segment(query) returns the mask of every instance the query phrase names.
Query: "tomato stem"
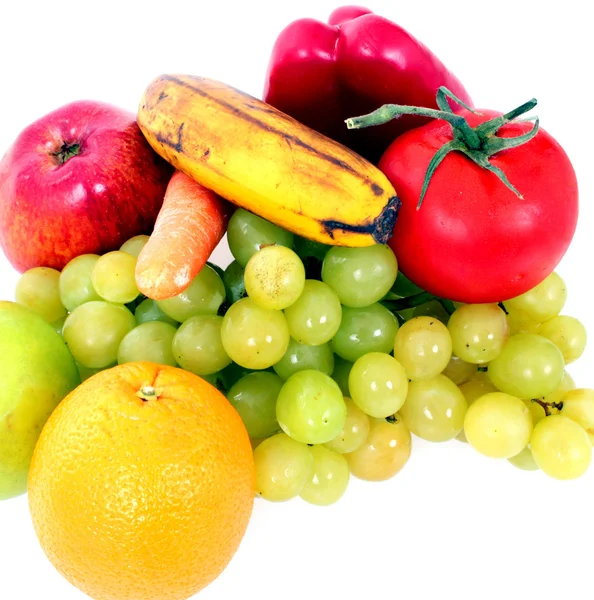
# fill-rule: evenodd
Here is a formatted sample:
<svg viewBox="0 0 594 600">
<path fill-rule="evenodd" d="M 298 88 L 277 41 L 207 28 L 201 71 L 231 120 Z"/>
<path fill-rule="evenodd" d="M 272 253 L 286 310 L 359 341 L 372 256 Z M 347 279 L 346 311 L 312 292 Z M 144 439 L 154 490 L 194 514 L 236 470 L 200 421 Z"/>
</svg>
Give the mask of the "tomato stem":
<svg viewBox="0 0 594 600">
<path fill-rule="evenodd" d="M 479 114 L 442 85 L 437 92 L 436 101 L 439 110 L 430 108 L 391 104 L 387 104 L 366 115 L 346 119 L 346 124 L 349 129 L 357 129 L 384 124 L 405 114 L 429 117 L 444 120 L 452 127 L 453 139 L 441 147 L 432 158 L 426 171 L 417 208 L 420 209 L 433 175 L 441 163 L 450 152 L 461 152 L 476 164 L 496 175 L 504 185 L 522 200 L 522 195 L 508 179 L 505 173 L 498 167 L 489 161 L 490 157 L 504 150 L 515 148 L 528 142 L 537 135 L 539 128 L 539 120 L 537 116 L 522 120 L 535 120 L 533 128 L 529 131 L 515 137 L 503 138 L 496 135 L 500 128 L 522 116 L 537 105 L 537 100 L 533 98 L 514 109 L 500 116 L 485 122 L 473 128 L 463 116 L 454 113 L 448 100 L 453 101 L 474 114 Z"/>
</svg>

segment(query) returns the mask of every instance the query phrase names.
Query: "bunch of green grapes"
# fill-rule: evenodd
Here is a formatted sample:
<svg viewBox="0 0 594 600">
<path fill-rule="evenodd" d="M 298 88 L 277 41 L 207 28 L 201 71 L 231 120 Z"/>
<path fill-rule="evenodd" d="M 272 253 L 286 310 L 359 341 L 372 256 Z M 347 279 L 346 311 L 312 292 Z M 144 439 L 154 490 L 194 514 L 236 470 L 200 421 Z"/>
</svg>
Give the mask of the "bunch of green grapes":
<svg viewBox="0 0 594 600">
<path fill-rule="evenodd" d="M 539 470 L 561 480 L 581 476 L 590 465 L 594 435 L 594 390 L 578 389 L 564 367 L 584 353 L 587 332 L 577 319 L 560 314 L 567 296 L 563 280 L 555 273 L 524 295 L 498 304 L 466 305 L 431 296 L 398 272 L 397 258 L 387 245 L 358 248 L 331 247 L 300 238 L 243 209 L 237 209 L 228 226 L 228 243 L 234 259 L 225 270 L 208 263 L 180 295 L 158 302 L 139 295 L 134 276 L 137 257 L 148 237 L 131 238 L 120 250 L 100 256 L 84 255 L 74 259 L 60 272 L 36 268 L 22 275 L 17 287 L 17 300 L 43 315 L 60 332 L 78 364 L 83 378 L 116 364 L 143 360 L 180 367 L 203 377 L 225 394 L 241 417 L 253 443 L 258 495 L 274 502 L 299 497 L 315 505 L 331 505 L 344 495 L 351 476 L 377 482 L 395 476 L 410 459 L 413 435 L 435 443 L 459 439 L 486 456 L 508 460 L 519 469 Z"/>
</svg>

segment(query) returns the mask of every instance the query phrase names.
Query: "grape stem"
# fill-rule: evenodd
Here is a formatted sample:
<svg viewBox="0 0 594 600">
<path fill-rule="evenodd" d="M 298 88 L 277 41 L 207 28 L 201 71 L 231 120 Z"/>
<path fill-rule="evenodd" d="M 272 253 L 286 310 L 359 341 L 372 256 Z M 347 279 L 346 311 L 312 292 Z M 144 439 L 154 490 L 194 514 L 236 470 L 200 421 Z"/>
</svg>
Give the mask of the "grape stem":
<svg viewBox="0 0 594 600">
<path fill-rule="evenodd" d="M 396 312 L 411 308 L 417 307 L 430 301 L 437 300 L 442 305 L 446 312 L 450 315 L 455 311 L 455 307 L 452 301 L 434 295 L 428 292 L 420 292 L 420 293 L 407 297 L 394 300 L 385 300 L 381 303 L 387 308 L 393 312 Z"/>
<path fill-rule="evenodd" d="M 558 402 L 546 402 L 538 398 L 532 398 L 531 401 L 541 406 L 544 411 L 546 416 L 551 416 L 551 408 L 553 408 L 560 411 L 563 407 L 563 402 L 556 403 Z"/>
</svg>

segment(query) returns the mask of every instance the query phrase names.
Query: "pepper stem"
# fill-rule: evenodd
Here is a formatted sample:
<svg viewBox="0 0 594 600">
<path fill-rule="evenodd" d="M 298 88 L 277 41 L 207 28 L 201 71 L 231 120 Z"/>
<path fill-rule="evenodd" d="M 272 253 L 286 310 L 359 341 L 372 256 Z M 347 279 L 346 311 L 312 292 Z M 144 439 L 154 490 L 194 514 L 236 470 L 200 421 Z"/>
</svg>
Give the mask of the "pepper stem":
<svg viewBox="0 0 594 600">
<path fill-rule="evenodd" d="M 387 104 L 366 115 L 346 119 L 346 124 L 349 129 L 357 129 L 384 124 L 405 114 L 429 117 L 444 120 L 452 127 L 453 139 L 438 150 L 429 163 L 424 179 L 417 208 L 420 209 L 433 175 L 446 156 L 453 151 L 461 152 L 476 164 L 496 175 L 506 187 L 522 199 L 522 194 L 508 179 L 505 173 L 498 167 L 490 162 L 489 158 L 499 152 L 517 147 L 526 143 L 536 136 L 539 130 L 539 117 L 526 118 L 521 121 L 535 120 L 533 128 L 524 134 L 509 138 L 498 137 L 496 134 L 500 128 L 521 116 L 536 106 L 538 101 L 534 98 L 503 115 L 485 122 L 473 128 L 463 116 L 454 113 L 448 100 L 452 100 L 474 114 L 479 114 L 443 86 L 438 89 L 436 97 L 437 109 L 404 105 Z"/>
</svg>

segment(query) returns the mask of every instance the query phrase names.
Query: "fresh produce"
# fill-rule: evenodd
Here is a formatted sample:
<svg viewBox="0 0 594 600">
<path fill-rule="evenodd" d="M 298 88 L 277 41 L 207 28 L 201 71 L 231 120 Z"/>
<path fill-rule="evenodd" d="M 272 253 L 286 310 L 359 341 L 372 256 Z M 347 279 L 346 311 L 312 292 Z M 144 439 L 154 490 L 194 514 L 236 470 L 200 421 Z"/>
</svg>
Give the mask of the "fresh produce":
<svg viewBox="0 0 594 600">
<path fill-rule="evenodd" d="M 221 278 L 212 267 L 206 264 L 182 292 L 172 297 L 157 301 L 158 308 L 169 317 L 181 323 L 194 315 L 216 314 L 223 303 L 226 295 L 225 287 Z"/>
<path fill-rule="evenodd" d="M 291 336 L 301 343 L 314 346 L 326 343 L 334 337 L 340 327 L 342 315 L 342 307 L 337 294 L 325 283 L 316 280 L 306 279 L 302 293 L 295 303 L 284 310 Z"/>
<path fill-rule="evenodd" d="M 256 491 L 259 496 L 265 499 L 276 502 L 286 501 L 298 496 L 310 478 L 314 462 L 312 453 L 307 445 L 295 440 L 284 433 L 279 433 L 262 441 L 254 450 L 254 456 L 256 483 Z"/>
<path fill-rule="evenodd" d="M 554 269 L 570 243 L 577 221 L 577 183 L 567 155 L 549 134 L 519 118 L 536 105 L 534 99 L 508 113 L 476 112 L 460 82 L 423 46 L 400 27 L 360 6 L 337 8 L 327 25 L 308 19 L 291 24 L 278 39 L 268 71 L 267 104 L 211 78 L 164 74 L 148 85 L 138 110 L 138 124 L 118 109 L 88 101 L 67 106 L 27 129 L 0 164 L 0 240 L 16 267 L 25 269 L 14 291 L 18 303 L 0 303 L 0 427 L 0 500 L 28 490 L 31 516 L 42 547 L 59 572 L 90 597 L 106 600 L 186 600 L 218 576 L 235 552 L 246 530 L 255 497 L 275 502 L 297 498 L 319 507 L 334 504 L 346 493 L 351 477 L 378 482 L 396 476 L 410 460 L 415 437 L 432 443 L 467 442 L 458 450 L 478 453 L 507 465 L 567 481 L 584 475 L 591 464 L 594 435 L 594 390 L 577 386 L 566 366 L 582 356 L 588 339 L 581 321 L 563 313 L 567 285 Z M 215 263 L 225 233 L 233 260 L 225 267 Z"/>
<path fill-rule="evenodd" d="M 229 215 L 229 207 L 219 196 L 190 178 L 180 171 L 176 171 L 168 184 L 163 203 L 149 240 L 139 253 L 136 268 L 136 281 L 138 288 L 143 295 L 156 300 L 163 300 L 183 292 L 206 263 L 211 254 L 224 235 Z"/>
<path fill-rule="evenodd" d="M 335 382 L 327 375 L 319 371 L 311 369 L 295 373 L 284 383 L 277 398 L 276 411 L 278 422 L 285 433 L 297 441 L 308 444 L 323 444 L 330 441 L 340 434 L 346 423 L 347 410 L 341 390 Z"/>
<path fill-rule="evenodd" d="M 357 478 L 369 481 L 384 481 L 394 476 L 404 467 L 411 455 L 412 439 L 409 431 L 400 416 L 397 414 L 389 419 L 370 419 L 370 429 L 368 437 L 362 445 L 352 452 L 345 454 L 351 473 Z"/>
<path fill-rule="evenodd" d="M 20 495 L 26 491 L 29 467 L 34 448 L 44 423 L 61 400 L 80 383 L 79 375 L 74 361 L 60 337 L 39 315 L 13 302 L 0 301 L 0 370 L 2 374 L 2 382 L 0 386 L 0 500 Z M 48 297 L 49 306 L 54 306 L 55 298 Z"/>
<path fill-rule="evenodd" d="M 330 286 L 337 294 L 341 303 L 345 306 L 356 308 L 364 307 L 380 300 L 389 292 L 398 272 L 397 258 L 388 246 L 378 244 L 366 248 L 362 251 L 349 248 L 334 247 L 330 249 L 324 257 L 321 274 L 322 280 Z"/>
<path fill-rule="evenodd" d="M 244 277 L 246 294 L 257 304 L 263 308 L 274 310 L 281 310 L 287 308 L 296 302 L 301 295 L 305 282 L 305 269 L 299 256 L 292 250 L 283 246 L 272 245 L 263 248 L 250 258 L 245 268 Z"/>
<path fill-rule="evenodd" d="M 172 344 L 174 357 L 181 367 L 198 375 L 209 375 L 220 371 L 230 364 L 231 360 L 224 348 L 221 337 L 221 330 L 223 323 L 223 317 L 207 314 L 205 315 L 196 315 L 186 319 L 173 336 Z"/>
<path fill-rule="evenodd" d="M 583 475 L 591 464 L 592 456 L 592 445 L 585 430 L 573 420 L 563 415 L 552 415 L 540 421 L 535 427 L 533 434 L 530 440 L 531 450 L 535 461 L 541 470 L 551 477 L 562 480 L 574 479 Z"/>
<path fill-rule="evenodd" d="M 63 269 L 60 274 L 59 281 L 59 291 L 61 302 L 70 313 L 77 307 L 87 302 L 94 300 L 101 300 L 101 298 L 95 289 L 92 280 L 92 274 L 95 266 L 100 257 L 98 254 L 83 254 L 72 259 Z"/>
<path fill-rule="evenodd" d="M 282 312 L 265 309 L 259 306 L 250 298 L 243 298 L 230 307 L 224 317 L 221 329 L 221 338 L 223 347 L 229 357 L 238 364 L 248 369 L 265 369 L 272 366 L 280 360 L 285 354 L 289 345 L 290 337 L 286 318 Z"/>
<path fill-rule="evenodd" d="M 82 254 L 95 253 L 99 254 L 118 249 L 123 242 L 136 234 L 149 233 L 162 203 L 166 185 L 174 169 L 153 152 L 141 133 L 132 113 L 101 102 L 77 101 L 62 107 L 48 114 L 26 128 L 18 137 L 0 163 L 0 245 L 11 264 L 20 272 L 40 266 L 61 269 L 72 259 Z"/>
<path fill-rule="evenodd" d="M 102 372 L 82 384 L 64 400 L 50 418 L 41 435 L 34 454 L 29 481 L 29 504 L 35 529 L 42 547 L 53 564 L 71 583 L 93 598 L 116 600 L 188 599 L 216 578 L 233 556 L 246 530 L 254 499 L 254 467 L 249 437 L 236 411 L 218 391 L 195 375 L 179 369 L 147 363 L 132 363 Z"/>
<path fill-rule="evenodd" d="M 407 398 L 408 388 L 408 381 L 406 371 L 399 361 L 387 354 L 379 352 L 370 352 L 357 359 L 351 368 L 348 379 L 348 385 L 353 402 L 368 415 L 378 418 L 384 418 L 389 417 L 399 411 Z"/>
<path fill-rule="evenodd" d="M 438 374 L 430 379 L 411 381 L 406 399 L 400 411 L 400 415 L 410 431 L 421 438 L 433 442 L 441 442 L 449 440 L 457 436 L 464 426 L 464 420 L 468 406 L 463 394 L 453 381 L 442 374 Z"/>
<path fill-rule="evenodd" d="M 349 398 L 345 397 L 344 399 L 347 410 L 347 415 L 344 427 L 338 435 L 325 445 L 332 450 L 341 454 L 352 452 L 361 447 L 368 437 L 370 430 L 370 417 L 364 412 Z"/>
<path fill-rule="evenodd" d="M 413 116 L 404 116 L 400 119 L 369 130 L 349 131 L 344 126 L 345 119 L 374 110 L 388 102 L 437 108 L 435 94 L 440 86 L 448 87 L 467 104 L 471 103 L 470 97 L 460 82 L 428 48 L 399 25 L 361 6 L 344 6 L 335 10 L 330 16 L 327 24 L 313 19 L 300 19 L 289 24 L 280 34 L 276 40 L 268 66 L 263 97 L 265 101 L 309 126 L 352 148 L 370 160 L 376 161 L 395 138 L 407 130 L 422 124 L 422 120 Z"/>
<path fill-rule="evenodd" d="M 346 492 L 350 476 L 348 463 L 344 456 L 318 444 L 310 449 L 313 459 L 313 466 L 307 480 L 300 493 L 300 497 L 308 503 L 320 506 L 330 505 L 338 501 Z"/>
<path fill-rule="evenodd" d="M 63 337 L 76 362 L 88 368 L 105 368 L 115 363 L 117 359 L 118 348 L 126 335 L 136 327 L 136 322 L 133 314 L 124 305 L 101 301 L 91 301 L 76 308 L 67 318 L 63 327 Z"/>
<path fill-rule="evenodd" d="M 391 235 L 400 203 L 391 184 L 378 169 L 350 150 L 310 129 L 270 106 L 225 84 L 201 77 L 164 75 L 155 79 L 145 91 L 138 112 L 139 126 L 155 151 L 186 174 L 228 200 L 292 232 L 326 244 L 364 246 L 386 242 Z"/>
<path fill-rule="evenodd" d="M 452 341 L 447 328 L 437 319 L 427 316 L 417 316 L 407 321 L 397 332 L 394 345 L 394 356 L 403 366 L 409 379 L 415 381 L 427 380 L 439 374 L 448 366 L 452 353 Z"/>
<path fill-rule="evenodd" d="M 117 352 L 117 360 L 118 364 L 133 362 L 150 362 L 172 366 L 177 366 L 176 357 L 174 353 L 175 346 L 173 344 L 177 329 L 169 323 L 157 321 L 149 321 L 136 326 L 126 334 L 119 344 Z"/>
<path fill-rule="evenodd" d="M 573 420 L 584 428 L 594 446 L 594 390 L 590 389 L 579 388 L 568 390 L 562 397 L 560 404 L 562 403 L 561 414 Z"/>
<path fill-rule="evenodd" d="M 404 274 L 420 287 L 438 296 L 467 303 L 495 303 L 519 296 L 541 283 L 555 268 L 565 253 L 574 234 L 578 213 L 578 193 L 576 177 L 568 156 L 552 136 L 538 126 L 516 119 L 536 105 L 536 101 L 530 101 L 505 114 L 481 109 L 480 113 L 466 109 L 455 115 L 447 102 L 454 95 L 441 88 L 437 95 L 438 110 L 389 104 L 366 116 L 347 120 L 350 128 L 366 127 L 383 123 L 403 114 L 416 114 L 436 119 L 395 139 L 381 158 L 379 165 L 396 188 L 403 204 L 390 242 Z"/>
<path fill-rule="evenodd" d="M 63 319 L 68 313 L 61 300 L 59 288 L 60 272 L 50 268 L 44 267 L 37 267 L 27 271 L 27 274 L 19 279 L 15 292 L 15 299 L 17 303 L 22 305 L 37 313 L 46 321 L 51 323 Z"/>
<path fill-rule="evenodd" d="M 532 418 L 526 406 L 520 399 L 505 393 L 495 392 L 480 397 L 472 403 L 467 412 L 464 421 L 464 432 L 467 440 L 476 450 L 488 456 L 496 458 L 510 458 L 520 453 L 530 441 L 533 428 Z"/>
</svg>

